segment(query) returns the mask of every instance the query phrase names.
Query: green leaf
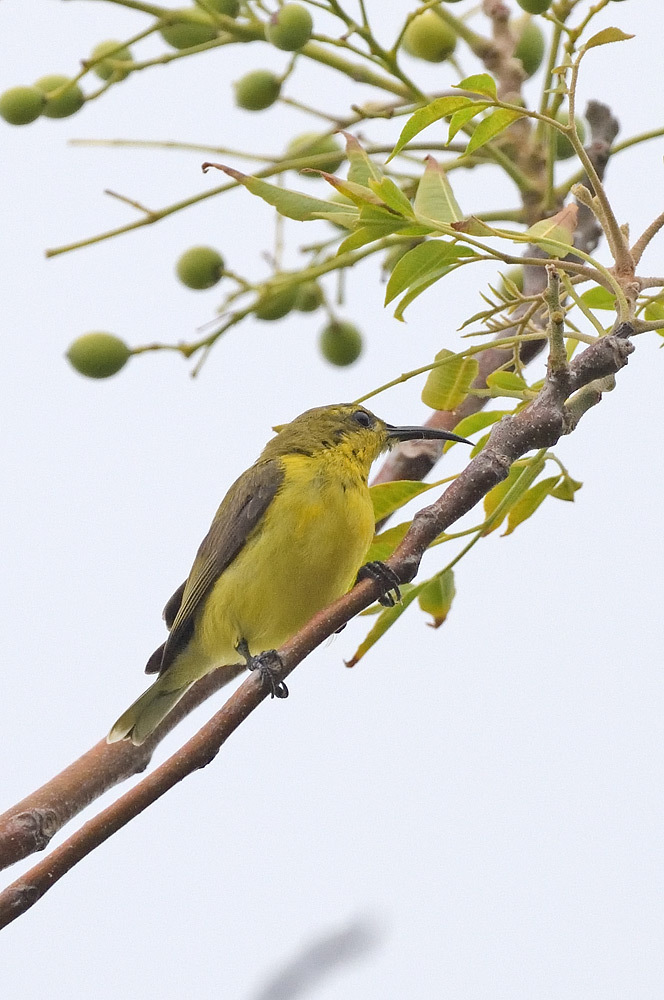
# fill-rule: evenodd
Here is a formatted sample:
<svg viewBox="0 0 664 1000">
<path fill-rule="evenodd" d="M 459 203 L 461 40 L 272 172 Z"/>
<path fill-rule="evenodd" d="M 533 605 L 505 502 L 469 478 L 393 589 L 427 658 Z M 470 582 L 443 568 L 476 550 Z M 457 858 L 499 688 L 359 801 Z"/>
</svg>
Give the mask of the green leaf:
<svg viewBox="0 0 664 1000">
<path fill-rule="evenodd" d="M 482 94 L 489 97 L 493 100 L 497 99 L 496 81 L 488 74 L 484 73 L 469 76 L 456 85 L 453 85 L 454 89 L 459 89 L 469 91 L 469 92 Z"/>
<path fill-rule="evenodd" d="M 561 478 L 559 474 L 552 477 L 542 480 L 526 491 L 519 501 L 512 506 L 509 512 L 507 529 L 503 532 L 503 537 L 512 533 L 518 525 L 530 517 L 537 509 L 547 496 L 551 495 Z"/>
<path fill-rule="evenodd" d="M 474 252 L 462 245 L 437 239 L 427 241 L 409 250 L 396 264 L 388 282 L 386 290 L 385 305 L 389 303 L 408 287 L 429 280 L 435 280 L 448 269 L 451 264 L 463 256 L 472 256 Z"/>
<path fill-rule="evenodd" d="M 457 133 L 473 118 L 487 109 L 490 106 L 484 102 L 476 102 L 468 106 L 459 110 L 451 118 L 448 132 L 447 145 L 452 142 Z"/>
<path fill-rule="evenodd" d="M 400 231 L 405 224 L 393 215 L 390 220 L 376 221 L 359 227 L 342 241 L 337 250 L 337 255 L 350 251 Z"/>
<path fill-rule="evenodd" d="M 573 502 L 575 498 L 575 492 L 579 490 L 582 486 L 582 482 L 576 480 L 565 474 L 559 484 L 551 491 L 551 495 L 556 498 L 564 501 Z"/>
<path fill-rule="evenodd" d="M 379 616 L 377 620 L 350 660 L 346 661 L 346 666 L 351 667 L 355 666 L 368 651 L 388 630 L 399 618 L 426 585 L 429 581 L 423 581 L 402 595 L 402 601 L 393 607 L 385 609 Z"/>
<path fill-rule="evenodd" d="M 441 365 L 431 370 L 422 391 L 422 400 L 429 407 L 439 410 L 452 410 L 461 404 L 466 397 L 473 382 L 478 375 L 479 363 L 475 357 L 465 357 L 447 350 L 441 350 L 436 356 L 436 360 L 445 361 Z"/>
<path fill-rule="evenodd" d="M 471 459 L 477 456 L 481 452 L 488 442 L 491 433 L 487 433 L 480 438 L 478 440 L 471 450 L 470 455 Z"/>
<path fill-rule="evenodd" d="M 522 377 L 513 372 L 507 371 L 496 371 L 489 374 L 486 379 L 487 388 L 497 391 L 492 392 L 492 396 L 499 396 L 505 393 L 510 394 L 515 392 L 520 394 L 528 391 L 528 385 Z"/>
<path fill-rule="evenodd" d="M 463 214 L 457 202 L 444 170 L 433 157 L 429 156 L 426 161 L 426 168 L 419 182 L 414 204 L 414 210 L 417 216 L 439 223 L 450 223 L 463 219 Z"/>
<path fill-rule="evenodd" d="M 451 222 L 451 228 L 460 233 L 481 237 L 501 237 L 502 234 L 473 215 L 458 222 Z M 519 236 L 521 234 L 514 234 Z"/>
<path fill-rule="evenodd" d="M 412 522 L 408 521 L 394 526 L 374 536 L 373 541 L 365 558 L 365 562 L 376 561 L 384 561 L 392 555 L 405 536 Z"/>
<path fill-rule="evenodd" d="M 615 310 L 615 296 L 602 286 L 595 286 L 582 294 L 580 298 L 589 308 L 598 309 Z"/>
<path fill-rule="evenodd" d="M 452 114 L 460 108 L 473 103 L 470 98 L 454 95 L 439 98 L 422 108 L 417 110 L 407 121 L 394 148 L 387 161 L 388 162 L 403 149 L 405 145 L 423 130 L 432 124 Z"/>
<path fill-rule="evenodd" d="M 509 126 L 516 120 L 525 116 L 516 110 L 499 108 L 479 122 L 472 135 L 466 149 L 466 155 L 470 154 L 485 144 Z"/>
<path fill-rule="evenodd" d="M 377 602 L 360 612 L 358 617 L 373 616 L 377 615 L 383 612 L 384 606 Z M 407 583 L 399 585 L 402 594 L 402 598 L 413 588 L 414 584 Z"/>
<path fill-rule="evenodd" d="M 574 233 L 576 229 L 578 216 L 578 207 L 574 204 L 569 204 L 553 217 L 541 220 L 527 229 L 523 235 L 530 242 L 538 246 L 553 257 L 563 257 L 574 250 L 572 243 Z M 563 244 L 562 248 L 557 244 Z"/>
<path fill-rule="evenodd" d="M 491 425 L 501 419 L 509 411 L 499 410 L 493 410 L 489 411 L 483 410 L 464 418 L 453 428 L 453 432 L 463 437 L 467 437 Z M 444 452 L 455 446 L 456 442 L 449 441 L 444 444 Z"/>
<path fill-rule="evenodd" d="M 300 172 L 323 177 L 330 184 L 351 200 L 352 202 L 360 208 L 367 204 L 371 204 L 375 206 L 381 206 L 381 199 L 368 187 L 363 185 L 339 178 L 332 174 L 322 171 L 310 169 L 306 169 Z M 329 211 L 329 205 L 334 204 L 333 202 L 326 202 Z"/>
<path fill-rule="evenodd" d="M 368 186 L 370 179 L 379 183 L 383 176 L 382 171 L 373 162 L 355 137 L 350 133 L 342 131 L 346 141 L 346 156 L 349 162 L 348 180 L 359 185 Z"/>
<path fill-rule="evenodd" d="M 385 177 L 379 182 L 373 180 L 369 180 L 369 185 L 372 191 L 379 196 L 386 205 L 402 216 L 409 218 L 414 218 L 414 212 L 413 207 L 406 196 L 391 178 Z"/>
<path fill-rule="evenodd" d="M 645 319 L 650 322 L 655 322 L 664 320 L 664 302 L 654 299 L 647 304 L 645 311 Z"/>
<path fill-rule="evenodd" d="M 379 522 L 420 494 L 440 484 L 430 484 L 408 480 L 401 480 L 376 484 L 369 488 L 374 509 L 374 521 Z"/>
<path fill-rule="evenodd" d="M 437 629 L 443 624 L 449 613 L 456 592 L 453 571 L 449 569 L 430 579 L 419 594 L 418 600 L 420 607 L 424 612 L 432 615 L 433 621 L 428 623 L 432 627 Z"/>
<path fill-rule="evenodd" d="M 300 192 L 292 191 L 266 182 L 258 178 L 247 175 L 229 167 L 221 166 L 222 171 L 230 176 L 252 193 L 274 207 L 283 216 L 299 221 L 307 221 L 325 216 L 348 213 L 348 207 L 340 204 L 337 209 L 334 202 L 311 197 Z M 368 191 L 372 198 L 377 198 L 372 192 Z"/>
<path fill-rule="evenodd" d="M 616 27 L 608 27 L 595 34 L 587 41 L 583 47 L 584 51 L 592 48 L 611 43 L 631 39 L 635 37 L 634 35 L 625 33 L 620 29 Z"/>
<path fill-rule="evenodd" d="M 545 461 L 541 458 L 538 462 L 524 461 L 513 463 L 507 478 L 487 493 L 484 498 L 484 507 L 486 518 L 486 525 L 481 533 L 486 536 L 498 528 L 513 506 L 517 503 L 532 484 L 544 467 Z"/>
<path fill-rule="evenodd" d="M 336 225 L 351 230 L 355 229 L 359 220 L 359 213 L 353 205 L 352 207 L 347 207 L 345 212 L 337 213 L 338 212 L 313 213 L 312 218 L 317 219 L 322 219 L 332 222 Z"/>
</svg>

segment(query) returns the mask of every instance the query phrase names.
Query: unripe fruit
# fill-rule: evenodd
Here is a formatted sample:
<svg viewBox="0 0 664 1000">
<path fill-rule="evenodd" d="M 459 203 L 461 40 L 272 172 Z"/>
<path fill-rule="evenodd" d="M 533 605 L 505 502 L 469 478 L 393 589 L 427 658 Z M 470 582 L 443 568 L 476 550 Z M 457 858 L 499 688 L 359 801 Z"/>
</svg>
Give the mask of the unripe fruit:
<svg viewBox="0 0 664 1000">
<path fill-rule="evenodd" d="M 46 117 L 55 118 L 61 118 L 68 117 L 76 113 L 84 105 L 85 96 L 77 84 L 73 84 L 59 94 L 55 94 L 52 98 L 50 95 L 71 82 L 69 77 L 61 75 L 48 75 L 36 81 L 35 85 L 46 97 L 42 112 Z"/>
<path fill-rule="evenodd" d="M 199 4 L 203 9 L 214 10 L 214 11 L 234 18 L 238 15 L 240 8 L 239 0 L 204 0 L 204 2 Z"/>
<path fill-rule="evenodd" d="M 321 331 L 319 341 L 320 350 L 326 360 L 337 366 L 346 366 L 355 362 L 362 352 L 363 345 L 362 336 L 358 328 L 352 323 L 345 321 L 331 321 Z"/>
<path fill-rule="evenodd" d="M 256 70 L 247 74 L 234 83 L 235 97 L 236 104 L 243 109 L 254 111 L 264 110 L 272 105 L 279 97 L 281 86 L 281 80 L 272 72 L 265 70 Z"/>
<path fill-rule="evenodd" d="M 402 47 L 412 56 L 431 62 L 441 62 L 448 58 L 455 49 L 457 37 L 453 29 L 441 20 L 433 10 L 427 10 L 413 19 L 407 27 L 402 40 Z"/>
<path fill-rule="evenodd" d="M 317 310 L 323 302 L 323 293 L 321 288 L 316 281 L 309 281 L 299 286 L 295 302 L 295 308 L 299 311 L 308 313 Z"/>
<path fill-rule="evenodd" d="M 296 3 L 287 3 L 273 14 L 265 27 L 265 36 L 267 41 L 284 51 L 295 51 L 301 48 L 310 39 L 313 28 L 312 16 L 306 8 Z"/>
<path fill-rule="evenodd" d="M 532 14 L 542 14 L 548 10 L 553 0 L 517 0 L 518 5 L 526 12 Z"/>
<path fill-rule="evenodd" d="M 204 11 L 194 8 L 170 11 L 162 20 L 162 26 L 159 32 L 164 40 L 172 47 L 178 50 L 205 43 L 217 37 L 218 31 L 208 15 Z"/>
<path fill-rule="evenodd" d="M 180 281 L 186 286 L 192 289 L 201 290 L 210 288 L 217 284 L 223 274 L 224 268 L 224 261 L 222 257 L 215 249 L 205 246 L 193 246 L 184 252 L 179 258 L 176 264 L 176 273 Z"/>
<path fill-rule="evenodd" d="M 71 344 L 67 352 L 66 356 L 73 367 L 81 374 L 91 378 L 106 378 L 115 374 L 123 368 L 131 354 L 130 349 L 121 339 L 109 333 L 103 332 L 93 332 L 81 336 Z"/>
<path fill-rule="evenodd" d="M 292 139 L 287 146 L 285 155 L 291 159 L 319 156 L 327 153 L 331 154 L 328 158 L 311 163 L 312 168 L 334 173 L 344 160 L 344 153 L 340 144 L 334 136 L 315 133 L 304 133 Z"/>
<path fill-rule="evenodd" d="M 260 295 L 254 310 L 255 316 L 259 319 L 266 321 L 278 320 L 288 314 L 295 304 L 299 288 L 294 284 L 288 284 L 281 288 L 264 290 Z"/>
<path fill-rule="evenodd" d="M 24 125 L 30 123 L 40 116 L 44 105 L 44 94 L 35 86 L 16 86 L 5 91 L 0 97 L 0 115 L 4 120 L 13 125 Z"/>
<path fill-rule="evenodd" d="M 96 59 L 111 53 L 109 60 L 104 59 L 94 65 L 93 70 L 96 75 L 103 80 L 108 80 L 112 77 L 119 82 L 127 77 L 128 72 L 124 70 L 115 71 L 113 67 L 113 61 L 132 62 L 132 56 L 130 50 L 125 46 L 120 47 L 121 42 L 113 40 L 107 40 L 99 43 L 93 50 L 91 54 L 91 59 Z"/>
<path fill-rule="evenodd" d="M 541 64 L 544 56 L 546 45 L 544 36 L 539 26 L 528 17 L 512 22 L 512 27 L 518 39 L 513 55 L 522 62 L 524 71 L 528 77 L 532 76 L 537 70 Z"/>
<path fill-rule="evenodd" d="M 575 151 L 569 139 L 560 132 L 556 131 L 555 140 L 555 157 L 559 160 L 565 160 L 570 158 L 575 155 Z M 583 121 L 577 117 L 575 119 L 576 129 L 582 144 L 585 142 L 585 127 Z M 569 124 L 569 115 L 567 111 L 560 111 L 557 116 L 557 120 L 564 125 Z"/>
</svg>

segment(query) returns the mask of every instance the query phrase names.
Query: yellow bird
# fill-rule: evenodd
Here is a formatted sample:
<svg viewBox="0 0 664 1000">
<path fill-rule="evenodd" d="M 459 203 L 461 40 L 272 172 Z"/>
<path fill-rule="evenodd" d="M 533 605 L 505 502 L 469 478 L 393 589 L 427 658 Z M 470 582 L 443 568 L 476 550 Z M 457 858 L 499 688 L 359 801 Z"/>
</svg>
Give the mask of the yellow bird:
<svg viewBox="0 0 664 1000">
<path fill-rule="evenodd" d="M 288 692 L 283 682 L 276 684 L 269 668 L 269 656 L 304 625 L 317 612 L 350 589 L 359 575 L 379 575 L 398 595 L 398 581 L 381 562 L 362 566 L 374 534 L 374 516 L 368 481 L 371 465 L 381 452 L 396 442 L 417 439 L 439 439 L 469 442 L 449 432 L 431 428 L 390 426 L 360 405 L 342 404 L 310 409 L 282 427 L 268 443 L 257 461 L 235 481 L 225 496 L 200 547 L 187 580 L 176 590 L 163 611 L 170 636 L 149 658 L 145 671 L 160 676 L 124 713 L 109 732 L 109 743 L 127 738 L 141 745 L 195 681 L 221 665 L 238 663 L 238 653 L 251 669 L 259 669 L 275 695 L 284 698 Z"/>
</svg>

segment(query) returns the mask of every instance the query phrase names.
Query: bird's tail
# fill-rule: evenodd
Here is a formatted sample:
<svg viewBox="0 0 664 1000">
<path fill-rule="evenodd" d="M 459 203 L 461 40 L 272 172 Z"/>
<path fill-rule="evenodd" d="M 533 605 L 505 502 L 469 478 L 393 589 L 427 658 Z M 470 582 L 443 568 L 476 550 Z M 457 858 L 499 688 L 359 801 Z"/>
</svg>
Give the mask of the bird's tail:
<svg viewBox="0 0 664 1000">
<path fill-rule="evenodd" d="M 189 689 L 191 682 L 175 689 L 171 687 L 173 680 L 166 672 L 150 686 L 122 715 L 112 727 L 107 737 L 107 742 L 112 743 L 128 738 L 136 745 L 141 745 Z"/>
</svg>

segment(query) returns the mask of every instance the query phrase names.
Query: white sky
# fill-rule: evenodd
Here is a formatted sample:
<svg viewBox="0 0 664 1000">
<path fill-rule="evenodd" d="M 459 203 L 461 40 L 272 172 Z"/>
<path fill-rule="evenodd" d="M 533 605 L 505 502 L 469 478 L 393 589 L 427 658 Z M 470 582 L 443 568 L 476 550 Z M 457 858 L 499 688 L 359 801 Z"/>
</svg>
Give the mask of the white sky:
<svg viewBox="0 0 664 1000">
<path fill-rule="evenodd" d="M 574 475 L 585 482 L 574 505 L 550 501 L 508 540 L 492 535 L 457 569 L 457 599 L 444 629 L 429 630 L 415 608 L 352 673 L 341 664 L 367 629 L 362 620 L 315 654 L 291 677 L 289 701 L 261 705 L 208 769 L 191 777 L 84 861 L 0 937 L 1 992 L 29 997 L 248 997 L 309 943 L 359 917 L 375 921 L 382 932 L 376 948 L 311 993 L 317 1000 L 439 996 L 456 1000 L 660 997 L 664 987 L 662 869 L 661 493 L 660 340 L 641 338 L 619 386 L 557 450 Z M 171 271 L 179 252 L 195 242 L 216 244 L 235 270 L 266 275 L 259 253 L 269 245 L 270 212 L 243 192 L 204 203 L 157 226 L 47 262 L 42 250 L 131 220 L 131 210 L 101 194 L 108 187 L 158 208 L 219 181 L 199 174 L 200 154 L 71 148 L 68 137 L 169 138 L 275 151 L 316 122 L 288 108 L 251 116 L 232 107 L 230 82 L 251 68 L 284 66 L 286 56 L 263 45 L 235 47 L 135 76 L 71 119 L 0 129 L 3 251 L 2 426 L 2 576 L 6 582 L 0 656 L 4 669 L 0 811 L 37 786 L 95 742 L 144 685 L 143 663 L 163 635 L 161 607 L 185 574 L 223 491 L 259 452 L 272 427 L 311 405 L 349 399 L 459 343 L 456 329 L 493 273 L 468 268 L 416 302 L 405 327 L 392 319 L 370 265 L 348 278 L 346 314 L 366 331 L 367 353 L 352 370 L 331 370 L 317 355 L 318 315 L 242 326 L 216 347 L 197 381 L 175 354 L 138 357 L 117 378 L 101 383 L 77 377 L 61 357 L 71 339 L 90 329 L 108 329 L 135 343 L 186 338 L 213 316 L 219 289 L 197 294 L 178 286 Z M 108 5 L 5 0 L 0 9 L 4 54 L 0 90 L 51 72 L 70 73 L 101 38 L 130 36 L 148 23 L 142 15 Z M 622 122 L 621 138 L 661 124 L 661 41 L 664 19 L 660 4 L 611 4 L 597 27 L 615 22 L 638 38 L 588 56 L 580 94 L 609 102 Z M 619 214 L 638 233 L 661 208 L 661 139 L 613 162 L 606 182 Z M 372 92 L 311 66 L 299 69 L 287 92 L 343 111 Z M 460 202 L 470 210 L 517 198 L 496 174 L 476 172 L 458 182 Z M 375 409 L 393 423 L 421 420 L 420 383 L 411 382 L 374 400 Z M 289 264 L 317 230 L 293 223 L 287 227 Z M 159 761 L 213 711 L 212 702 L 159 749 Z M 371 4 L 386 32 L 410 4 Z M 455 80 L 444 71 L 410 62 L 434 89 Z M 662 273 L 660 237 L 644 260 L 644 271 Z M 442 566 L 441 549 L 426 564 Z M 139 52 L 161 50 L 152 39 Z"/>
</svg>

